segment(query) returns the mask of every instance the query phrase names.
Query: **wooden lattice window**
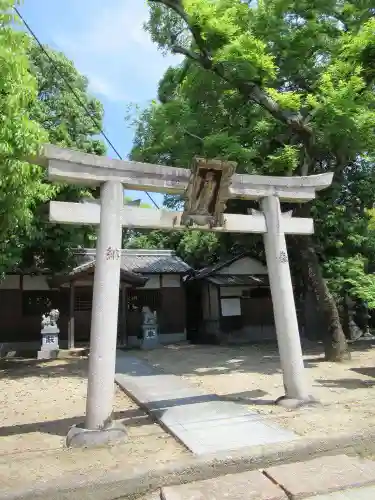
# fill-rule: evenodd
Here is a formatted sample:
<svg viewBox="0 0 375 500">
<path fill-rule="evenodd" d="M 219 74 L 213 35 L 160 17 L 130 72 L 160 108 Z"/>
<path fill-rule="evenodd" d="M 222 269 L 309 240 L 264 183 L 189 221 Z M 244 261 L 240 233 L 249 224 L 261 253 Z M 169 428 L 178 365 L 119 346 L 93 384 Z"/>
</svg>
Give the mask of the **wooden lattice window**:
<svg viewBox="0 0 375 500">
<path fill-rule="evenodd" d="M 59 292 L 55 291 L 24 291 L 22 295 L 22 307 L 24 316 L 40 316 L 47 313 L 53 308 L 60 309 L 60 301 L 61 303 Z"/>
<path fill-rule="evenodd" d="M 160 290 L 149 290 L 141 289 L 139 290 L 128 290 L 128 300 L 127 302 L 129 311 L 140 310 L 145 306 L 147 306 L 153 311 L 160 311 Z"/>
<path fill-rule="evenodd" d="M 74 310 L 79 312 L 90 311 L 92 310 L 92 303 L 93 289 L 91 288 L 87 288 L 82 289 L 76 288 L 75 293 L 75 299 Z"/>
</svg>

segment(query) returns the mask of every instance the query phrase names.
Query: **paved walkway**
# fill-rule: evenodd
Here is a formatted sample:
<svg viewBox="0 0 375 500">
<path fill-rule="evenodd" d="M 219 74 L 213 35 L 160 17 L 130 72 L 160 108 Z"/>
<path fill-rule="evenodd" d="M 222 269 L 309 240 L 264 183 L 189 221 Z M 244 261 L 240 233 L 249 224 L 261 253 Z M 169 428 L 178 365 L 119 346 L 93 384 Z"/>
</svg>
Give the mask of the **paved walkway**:
<svg viewBox="0 0 375 500">
<path fill-rule="evenodd" d="M 306 500 L 375 500 L 375 486 L 371 486 L 369 487 L 359 488 L 347 490 L 339 492 L 335 492 L 330 494 L 322 495 L 312 497 Z"/>
<path fill-rule="evenodd" d="M 297 435 L 272 424 L 262 416 L 257 413 L 249 411 L 245 405 L 235 402 L 223 401 L 216 395 L 209 395 L 205 394 L 197 388 L 191 386 L 180 377 L 168 374 L 151 366 L 147 362 L 118 349 L 116 364 L 116 381 L 130 397 L 143 407 L 192 452 L 198 455 L 236 449 L 244 447 L 287 441 L 297 439 Z"/>
<path fill-rule="evenodd" d="M 266 469 L 222 476 L 216 478 L 173 486 L 165 486 L 148 500 L 190 500 L 194 498 L 214 498 L 218 500 L 225 500 L 229 498 L 233 500 L 299 500 L 303 498 L 310 500 L 373 500 L 375 496 L 375 462 L 345 455 L 338 455 L 318 458 L 303 462 L 274 466 Z"/>
</svg>

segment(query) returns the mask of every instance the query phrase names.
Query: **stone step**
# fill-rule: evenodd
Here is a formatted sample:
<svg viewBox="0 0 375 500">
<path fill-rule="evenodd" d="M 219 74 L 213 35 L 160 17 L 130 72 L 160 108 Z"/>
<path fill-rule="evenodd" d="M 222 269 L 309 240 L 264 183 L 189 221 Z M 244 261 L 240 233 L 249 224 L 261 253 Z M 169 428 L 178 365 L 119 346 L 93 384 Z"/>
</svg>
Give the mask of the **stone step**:
<svg viewBox="0 0 375 500">
<path fill-rule="evenodd" d="M 161 494 L 160 489 L 159 491 L 151 493 L 138 499 L 139 500 L 161 500 Z M 120 498 L 119 500 L 121 500 Z"/>
<path fill-rule="evenodd" d="M 161 494 L 161 500 L 261 500 L 287 500 L 287 497 L 283 490 L 270 481 L 266 476 L 259 471 L 252 471 L 243 473 L 226 475 L 213 479 L 207 480 L 176 486 L 162 487 Z"/>
<path fill-rule="evenodd" d="M 371 486 L 369 487 L 359 488 L 347 490 L 341 492 L 337 492 L 311 497 L 305 500 L 375 500 L 375 486 Z"/>
<path fill-rule="evenodd" d="M 318 495 L 326 494 L 332 492 L 338 492 L 352 488 L 359 488 L 375 484 L 375 461 L 362 459 L 356 456 L 338 455 L 317 458 L 309 461 L 290 464 L 281 465 L 268 468 L 264 472 L 273 482 L 277 484 L 286 491 L 292 500 L 297 500 Z"/>
<path fill-rule="evenodd" d="M 374 489 L 369 486 L 375 484 L 375 462 L 344 455 L 317 458 L 309 461 L 271 467 L 264 470 L 225 475 L 220 477 L 177 486 L 169 486 L 161 488 L 161 500 L 167 500 L 295 500 L 305 499 L 344 500 L 354 499 L 369 500 L 375 499 Z M 324 495 L 319 498 L 315 495 Z"/>
</svg>

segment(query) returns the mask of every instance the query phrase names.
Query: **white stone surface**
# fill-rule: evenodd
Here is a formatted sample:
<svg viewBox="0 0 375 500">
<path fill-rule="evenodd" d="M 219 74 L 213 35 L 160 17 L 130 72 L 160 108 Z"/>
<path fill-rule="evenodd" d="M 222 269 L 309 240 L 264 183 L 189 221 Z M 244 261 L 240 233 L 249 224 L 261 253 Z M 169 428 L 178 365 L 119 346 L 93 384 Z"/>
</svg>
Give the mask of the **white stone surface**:
<svg viewBox="0 0 375 500">
<path fill-rule="evenodd" d="M 182 212 L 175 212 L 171 211 L 124 206 L 122 209 L 121 220 L 122 225 L 129 228 L 142 228 L 172 230 L 186 230 L 186 227 L 179 224 L 182 216 Z M 100 218 L 100 206 L 96 204 L 61 202 L 50 202 L 50 221 L 57 223 L 88 225 L 95 225 L 99 224 Z M 225 226 L 210 229 L 209 227 L 195 227 L 194 229 L 205 231 L 224 232 L 247 233 L 266 233 L 266 223 L 263 215 L 249 215 L 225 214 Z M 291 218 L 286 214 L 282 219 L 282 226 L 284 233 L 291 234 L 313 234 L 314 230 L 313 220 L 309 218 Z"/>
<path fill-rule="evenodd" d="M 339 492 L 335 492 L 328 494 L 320 495 L 308 498 L 307 500 L 375 500 L 375 486 L 366 487 L 351 489 Z"/>
<path fill-rule="evenodd" d="M 308 400 L 310 393 L 305 378 L 303 359 L 296 311 L 289 264 L 285 237 L 281 222 L 280 202 L 277 197 L 271 196 L 262 200 L 262 206 L 267 222 L 267 232 L 264 236 L 264 240 L 270 286 L 272 295 L 273 307 L 280 359 L 285 389 L 287 397 L 299 400 Z"/>
<path fill-rule="evenodd" d="M 123 204 L 123 185 L 118 182 L 107 182 L 101 186 L 101 217 L 97 242 L 96 261 L 94 280 L 92 313 L 90 339 L 90 349 L 86 411 L 86 428 L 94 430 L 103 428 L 111 419 L 114 390 L 115 362 L 117 335 L 119 291 L 120 273 L 120 255 L 122 235 L 121 220 L 121 208 Z M 108 253 L 109 248 L 113 249 L 115 253 Z"/>
<path fill-rule="evenodd" d="M 257 413 L 249 411 L 246 405 L 242 405 L 236 402 L 224 401 L 214 394 L 207 395 L 198 388 L 189 385 L 187 381 L 175 375 L 167 374 L 143 361 L 122 351 L 118 351 L 116 362 L 116 381 L 136 402 L 142 406 L 188 448 L 195 454 L 200 455 L 222 451 L 239 449 L 248 446 L 287 441 L 298 438 L 295 434 L 279 427 Z"/>
<path fill-rule="evenodd" d="M 96 185 L 109 180 L 122 182 L 127 189 L 176 194 L 183 194 L 187 187 L 190 175 L 190 171 L 186 169 L 128 161 L 118 160 L 61 148 L 50 145 L 45 145 L 41 156 L 32 160 L 41 165 L 48 166 L 48 174 L 50 180 L 69 182 L 73 184 L 82 183 L 86 185 Z M 276 195 L 282 199 L 297 202 L 307 201 L 315 197 L 315 191 L 327 188 L 331 184 L 333 173 L 327 173 L 312 176 L 298 177 L 286 177 L 251 175 L 238 174 L 233 176 L 230 192 L 231 197 L 239 197 L 251 199 L 258 199 L 265 196 Z"/>
</svg>

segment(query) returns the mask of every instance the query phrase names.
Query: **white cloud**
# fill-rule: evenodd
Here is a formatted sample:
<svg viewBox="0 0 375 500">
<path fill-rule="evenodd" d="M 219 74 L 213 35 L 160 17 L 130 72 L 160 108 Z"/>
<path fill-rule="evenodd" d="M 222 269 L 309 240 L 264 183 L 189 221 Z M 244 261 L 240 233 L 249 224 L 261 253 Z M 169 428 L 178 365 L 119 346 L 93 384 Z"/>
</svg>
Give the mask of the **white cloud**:
<svg viewBox="0 0 375 500">
<path fill-rule="evenodd" d="M 120 84 L 112 83 L 104 77 L 97 75 L 94 72 L 90 75 L 86 73 L 89 79 L 89 91 L 96 94 L 103 96 L 113 101 L 125 101 L 125 102 L 130 100 L 129 96 L 126 91 L 122 89 Z"/>
<path fill-rule="evenodd" d="M 80 30 L 55 32 L 54 39 L 55 44 L 73 60 L 80 71 L 88 77 L 91 90 L 113 101 L 142 101 L 155 97 L 157 83 L 167 67 L 177 63 L 179 58 L 172 56 L 163 56 L 152 42 L 148 34 L 143 29 L 143 23 L 148 19 L 148 10 L 146 4 L 139 0 L 108 0 L 104 2 L 97 0 L 86 0 L 80 4 L 75 15 L 81 17 Z"/>
</svg>

